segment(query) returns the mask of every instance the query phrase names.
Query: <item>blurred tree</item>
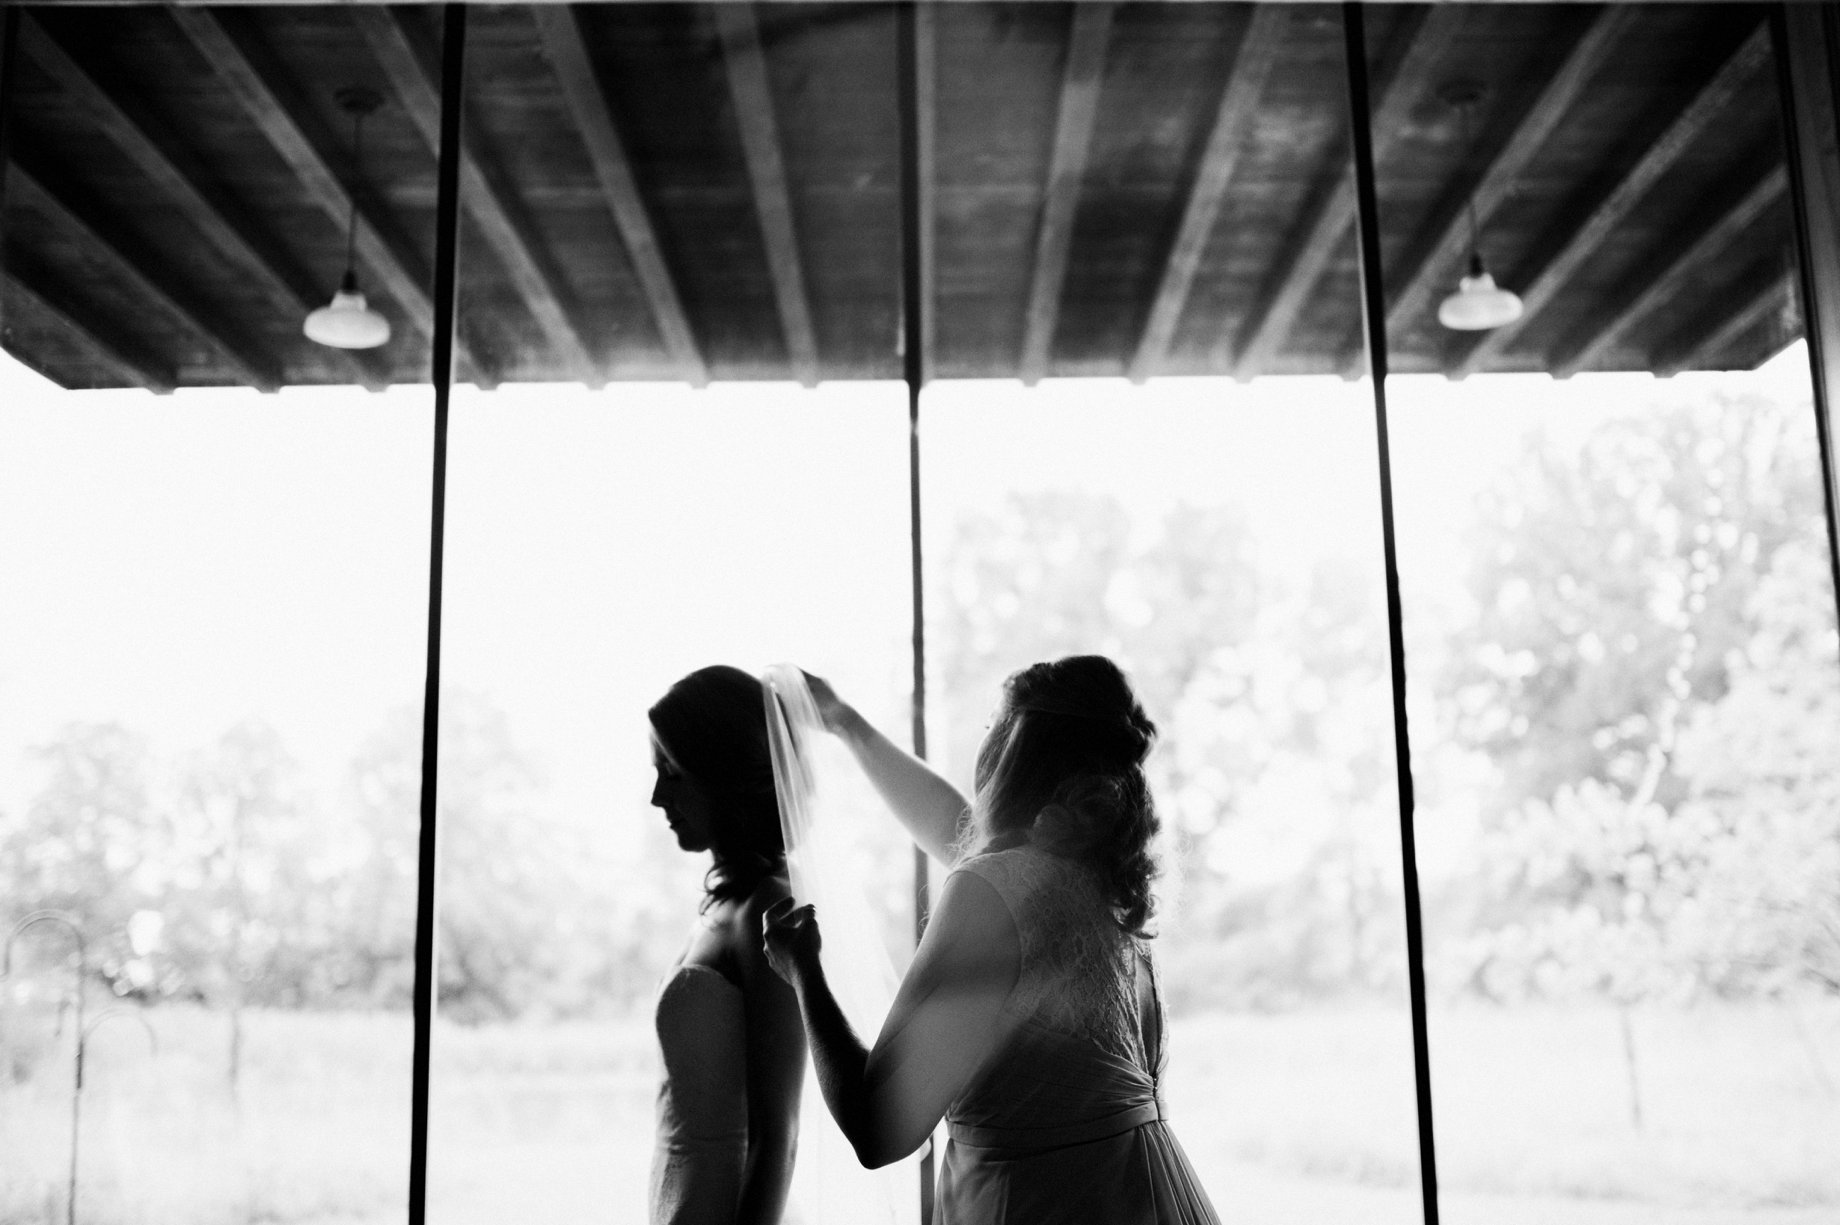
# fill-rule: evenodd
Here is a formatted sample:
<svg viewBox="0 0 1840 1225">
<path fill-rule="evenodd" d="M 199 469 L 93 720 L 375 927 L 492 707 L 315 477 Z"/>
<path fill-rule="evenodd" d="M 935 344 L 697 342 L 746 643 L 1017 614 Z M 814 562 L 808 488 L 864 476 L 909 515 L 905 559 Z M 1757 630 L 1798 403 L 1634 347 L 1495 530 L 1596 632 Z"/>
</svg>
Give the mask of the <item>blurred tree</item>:
<svg viewBox="0 0 1840 1225">
<path fill-rule="evenodd" d="M 1730 689 L 1719 702 L 1698 712 L 1681 737 L 1681 754 L 1692 788 L 1682 813 L 1710 832 L 1706 885 L 1677 922 L 1682 945 L 1692 950 L 1701 980 L 1726 993 L 1779 989 L 1799 979 L 1840 995 L 1840 770 L 1840 643 L 1837 639 L 1828 560 L 1819 538 L 1803 538 L 1784 545 L 1750 603 L 1756 633 L 1731 663 Z"/>
<path fill-rule="evenodd" d="M 649 997 L 696 915 L 698 866 L 677 851 L 661 821 L 644 821 L 636 830 L 611 827 L 612 815 L 560 813 L 547 809 L 539 773 L 516 743 L 504 715 L 478 694 L 455 690 L 444 696 L 440 735 L 440 1007 L 444 1015 L 470 1023 L 526 1016 L 590 1015 L 622 1011 Z M 338 988 L 392 1004 L 406 1004 L 412 984 L 420 771 L 420 714 L 404 711 L 362 748 L 349 777 L 351 823 L 338 837 L 349 859 L 326 881 L 347 920 L 346 937 L 326 954 Z"/>
<path fill-rule="evenodd" d="M 49 743 L 33 748 L 29 755 L 42 769 L 43 784 L 21 818 L 0 833 L 0 904 L 8 929 L 28 912 L 46 907 L 69 913 L 87 933 L 92 971 L 121 995 L 155 986 L 127 940 L 128 921 L 137 911 L 156 906 L 175 878 L 185 876 L 189 866 L 177 860 L 172 819 L 152 798 L 149 755 L 144 739 L 115 722 L 71 724 Z"/>
<path fill-rule="evenodd" d="M 508 1018 L 556 1002 L 567 915 L 575 912 L 590 854 L 567 825 L 545 820 L 539 809 L 540 781 L 527 758 L 513 743 L 503 714 L 474 693 L 454 690 L 444 695 L 440 731 L 439 994 L 443 1014 L 467 1021 Z M 351 779 L 357 822 L 354 839 L 363 847 L 358 871 L 345 874 L 354 926 L 342 975 L 384 1001 L 405 1002 L 412 985 L 418 851 L 421 713 L 404 710 L 366 744 L 354 763 Z"/>
<path fill-rule="evenodd" d="M 230 1016 L 229 1071 L 234 1084 L 240 1065 L 241 1010 L 246 1007 L 407 1007 L 413 987 L 421 726 L 419 711 L 402 711 L 364 743 L 351 765 L 344 794 L 329 806 L 302 788 L 295 763 L 272 728 L 251 720 L 181 762 L 160 787 L 144 741 L 118 724 L 75 725 L 33 754 L 44 766 L 44 785 L 21 818 L 0 820 L 0 916 L 10 923 L 40 906 L 70 911 L 89 934 L 92 972 L 118 995 L 202 1000 Z M 647 997 L 695 917 L 697 865 L 677 850 L 659 821 L 620 831 L 579 815 L 546 812 L 539 778 L 497 709 L 476 694 L 448 693 L 441 724 L 440 994 L 445 1015 L 463 1020 L 618 1012 Z"/>
<path fill-rule="evenodd" d="M 1832 932 L 1840 929 L 1840 807 L 1832 764 L 1840 744 L 1840 670 L 1812 431 L 1792 426 L 1806 407 L 1722 395 L 1700 404 L 1651 408 L 1608 418 L 1575 451 L 1538 436 L 1527 461 L 1485 499 L 1473 586 L 1481 615 L 1459 641 L 1448 683 L 1457 735 L 1502 767 L 1499 814 L 1482 845 L 1483 867 L 1465 898 L 1451 899 L 1455 924 L 1473 932 L 1462 953 L 1470 986 L 1492 996 L 1593 992 L 1625 1002 L 1709 990 L 1731 994 L 1777 990 L 1806 973 L 1835 985 Z"/>
<path fill-rule="evenodd" d="M 1388 744 L 1376 741 L 1374 717 L 1386 710 L 1385 633 L 1372 567 L 1331 556 L 1316 567 L 1301 591 L 1260 572 L 1248 526 L 1233 508 L 1177 506 L 1155 521 L 1137 522 L 1116 499 L 1070 491 L 1014 494 L 994 512 L 962 518 L 944 550 L 945 581 L 936 592 L 947 765 L 964 780 L 1004 675 L 1031 662 L 1073 653 L 1105 653 L 1127 670 L 1163 736 L 1149 767 L 1172 850 L 1163 894 L 1173 902 L 1164 957 L 1174 1003 L 1278 1003 L 1388 983 L 1402 970 L 1394 953 L 1395 875 L 1383 850 L 1393 828 Z"/>
<path fill-rule="evenodd" d="M 1187 862 L 1268 751 L 1256 720 L 1232 719 L 1224 709 L 1249 691 L 1254 657 L 1243 649 L 1259 605 L 1259 584 L 1243 522 L 1229 512 L 1178 507 L 1164 519 L 1156 536 L 1136 541 L 1130 516 L 1115 499 L 1069 491 L 1013 494 L 995 515 L 961 518 L 945 551 L 945 608 L 938 618 L 947 733 L 946 758 L 969 780 L 969 766 L 1007 674 L 1036 661 L 1085 652 L 1108 655 L 1127 671 L 1146 706 L 1169 734 L 1174 719 L 1192 726 L 1180 752 L 1159 755 L 1160 786 Z"/>
<path fill-rule="evenodd" d="M 272 727 L 252 719 L 227 731 L 211 749 L 193 755 L 182 768 L 174 810 L 174 861 L 188 866 L 170 885 L 158 911 L 157 928 L 143 918 L 139 933 L 129 929 L 138 954 L 166 965 L 231 1020 L 227 1073 L 233 1089 L 239 1084 L 242 1058 L 242 1010 L 247 1003 L 296 1002 L 301 994 L 296 978 L 299 962 L 321 942 L 310 928 L 311 863 L 315 850 L 296 789 L 296 766 Z"/>
<path fill-rule="evenodd" d="M 1610 416 L 1574 447 L 1538 430 L 1530 437 L 1523 462 L 1506 470 L 1478 505 L 1470 583 L 1479 615 L 1458 638 L 1442 688 L 1455 696 L 1456 731 L 1464 742 L 1485 751 L 1502 770 L 1509 798 L 1550 797 L 1562 786 L 1598 779 L 1630 794 L 1645 788 L 1665 806 L 1679 798 L 1682 783 L 1670 759 L 1687 704 L 1716 701 L 1728 686 L 1728 660 L 1749 641 L 1748 600 L 1783 544 L 1821 530 L 1822 512 L 1811 430 L 1790 430 L 1793 409 L 1763 398 L 1716 394 L 1692 405 L 1652 405 Z"/>
</svg>

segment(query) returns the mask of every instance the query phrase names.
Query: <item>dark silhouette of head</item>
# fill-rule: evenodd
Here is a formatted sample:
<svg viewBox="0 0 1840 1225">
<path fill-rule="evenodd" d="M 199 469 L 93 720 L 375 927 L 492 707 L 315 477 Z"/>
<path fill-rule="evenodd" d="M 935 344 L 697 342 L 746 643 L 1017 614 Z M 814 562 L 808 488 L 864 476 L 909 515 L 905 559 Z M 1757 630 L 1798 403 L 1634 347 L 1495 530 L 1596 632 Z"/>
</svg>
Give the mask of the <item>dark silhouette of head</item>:
<svg viewBox="0 0 1840 1225">
<path fill-rule="evenodd" d="M 1143 766 L 1157 733 L 1121 670 L 1105 656 L 1085 655 L 1038 663 L 1013 674 L 1005 681 L 1002 704 L 978 754 L 971 842 L 981 849 L 1001 849 L 1027 842 L 1058 855 L 1083 861 L 1100 874 L 1124 930 L 1142 936 L 1155 905 L 1149 888 L 1157 870 L 1150 846 L 1159 826 Z"/>
<path fill-rule="evenodd" d="M 785 852 L 767 734 L 764 685 L 755 677 L 737 668 L 719 665 L 699 669 L 677 682 L 647 713 L 661 757 L 659 783 L 652 802 L 665 810 L 685 849 L 711 851 L 714 862 L 706 878 L 706 902 L 746 897 L 764 877 L 784 869 Z"/>
</svg>

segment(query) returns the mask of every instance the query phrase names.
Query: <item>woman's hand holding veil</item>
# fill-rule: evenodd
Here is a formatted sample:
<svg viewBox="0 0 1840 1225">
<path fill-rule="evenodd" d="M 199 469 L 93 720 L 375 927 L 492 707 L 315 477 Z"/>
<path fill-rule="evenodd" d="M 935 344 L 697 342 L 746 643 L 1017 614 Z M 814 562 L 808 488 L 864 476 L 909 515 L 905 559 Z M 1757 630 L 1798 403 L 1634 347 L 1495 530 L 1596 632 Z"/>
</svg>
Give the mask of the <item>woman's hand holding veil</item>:
<svg viewBox="0 0 1840 1225">
<path fill-rule="evenodd" d="M 810 905 L 795 905 L 794 898 L 786 897 L 773 904 L 762 914 L 762 935 L 766 958 L 773 969 L 788 985 L 798 988 L 802 974 L 819 965 L 821 938 L 814 907 Z"/>
<path fill-rule="evenodd" d="M 826 730 L 839 735 L 845 734 L 860 717 L 854 709 L 838 695 L 829 682 L 808 672 L 803 672 L 804 679 Z"/>
<path fill-rule="evenodd" d="M 826 680 L 800 670 L 824 727 L 846 743 L 875 789 L 923 851 L 942 864 L 950 864 L 961 823 L 970 807 L 956 788 L 925 763 L 893 743 L 838 694 Z"/>
</svg>

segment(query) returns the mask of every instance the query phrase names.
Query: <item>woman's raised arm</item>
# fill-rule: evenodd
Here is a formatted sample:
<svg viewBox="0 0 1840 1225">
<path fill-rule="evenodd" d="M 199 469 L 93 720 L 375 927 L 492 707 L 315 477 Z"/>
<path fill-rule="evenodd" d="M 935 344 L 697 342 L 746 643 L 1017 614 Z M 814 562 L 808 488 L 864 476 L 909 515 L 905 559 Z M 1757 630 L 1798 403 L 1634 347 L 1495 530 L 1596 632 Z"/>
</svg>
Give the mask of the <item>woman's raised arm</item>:
<svg viewBox="0 0 1840 1225">
<path fill-rule="evenodd" d="M 970 805 L 958 789 L 926 764 L 887 738 L 835 692 L 828 682 L 806 672 L 806 680 L 825 726 L 848 745 L 867 776 L 919 847 L 940 864 L 951 864 L 952 847 Z"/>
</svg>

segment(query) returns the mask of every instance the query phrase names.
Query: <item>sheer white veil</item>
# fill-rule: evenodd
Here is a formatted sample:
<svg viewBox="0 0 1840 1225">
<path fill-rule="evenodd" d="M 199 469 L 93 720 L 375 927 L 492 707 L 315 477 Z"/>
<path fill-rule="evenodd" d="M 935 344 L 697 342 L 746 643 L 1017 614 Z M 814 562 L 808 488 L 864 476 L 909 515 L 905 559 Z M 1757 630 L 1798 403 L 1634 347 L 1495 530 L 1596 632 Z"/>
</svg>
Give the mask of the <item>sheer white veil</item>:
<svg viewBox="0 0 1840 1225">
<path fill-rule="evenodd" d="M 825 731 L 802 671 L 781 663 L 763 675 L 769 741 L 792 893 L 796 904 L 813 904 L 822 935 L 820 957 L 828 982 L 846 1018 L 865 1045 L 872 1045 L 889 1011 L 899 979 L 880 935 L 881 921 L 863 886 L 875 876 L 864 867 L 867 850 L 859 834 L 877 819 L 873 790 L 845 745 Z M 917 1160 L 910 1158 L 873 1172 L 862 1168 L 825 1106 L 809 1064 L 802 1101 L 800 1137 L 787 1221 L 799 1225 L 915 1225 L 918 1219 Z"/>
</svg>

